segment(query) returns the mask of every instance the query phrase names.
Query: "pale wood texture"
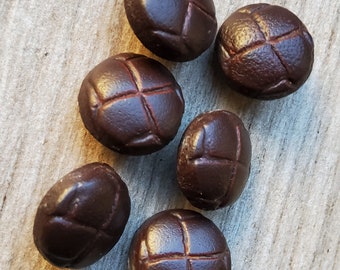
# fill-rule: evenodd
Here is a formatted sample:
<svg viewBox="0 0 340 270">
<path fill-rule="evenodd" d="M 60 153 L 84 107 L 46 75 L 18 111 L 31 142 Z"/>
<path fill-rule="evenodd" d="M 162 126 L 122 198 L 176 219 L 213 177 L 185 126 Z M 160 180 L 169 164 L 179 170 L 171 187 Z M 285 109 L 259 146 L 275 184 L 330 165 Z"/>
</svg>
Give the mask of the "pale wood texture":
<svg viewBox="0 0 340 270">
<path fill-rule="evenodd" d="M 340 49 L 339 18 L 340 2 L 331 0 L 266 1 L 287 7 L 299 16 L 312 34 L 315 44 L 315 64 L 310 78 L 297 93 L 283 99 L 272 101 L 257 101 L 242 96 L 230 90 L 215 67 L 212 48 L 196 60 L 185 63 L 173 63 L 157 58 L 141 45 L 130 28 L 124 13 L 123 0 L 81 0 L 67 1 L 23 0 L 0 0 L 0 7 L 0 141 L 0 269 L 55 269 L 40 256 L 33 243 L 32 227 L 36 209 L 43 195 L 61 176 L 84 164 L 96 161 L 106 162 L 115 168 L 128 185 L 132 201 L 131 215 L 124 234 L 119 242 L 108 255 L 87 269 L 126 269 L 128 248 L 134 232 L 144 220 L 156 212 L 171 208 L 192 208 L 181 194 L 176 183 L 175 173 L 177 144 L 186 126 L 200 112 L 216 109 L 227 109 L 239 115 L 249 129 L 253 146 L 252 171 L 247 185 L 240 199 L 231 207 L 211 212 L 201 212 L 213 220 L 224 233 L 231 249 L 233 269 L 284 269 L 307 270 L 311 269 L 334 270 L 340 269 L 340 165 L 340 90 Z M 92 67 L 110 55 L 128 51 L 141 53 L 158 59 L 171 70 L 182 87 L 186 102 L 186 109 L 180 130 L 173 142 L 161 151 L 145 157 L 127 157 L 112 152 L 101 145 L 91 137 L 82 124 L 77 105 L 78 90 L 85 75 Z M 229 14 L 238 8 L 256 1 L 237 1 L 215 0 L 219 26 Z"/>
</svg>

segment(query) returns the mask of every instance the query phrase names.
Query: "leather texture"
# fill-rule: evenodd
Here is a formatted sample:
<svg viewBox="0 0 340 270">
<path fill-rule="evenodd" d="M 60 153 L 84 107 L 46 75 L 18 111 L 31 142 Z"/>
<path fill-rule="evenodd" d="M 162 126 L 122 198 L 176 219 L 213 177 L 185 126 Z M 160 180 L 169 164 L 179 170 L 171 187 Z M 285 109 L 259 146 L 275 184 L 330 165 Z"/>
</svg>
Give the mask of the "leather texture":
<svg viewBox="0 0 340 270">
<path fill-rule="evenodd" d="M 178 152 L 177 163 L 177 178 L 180 188 L 191 204 L 198 208 L 206 210 L 214 210 L 232 204 L 241 194 L 246 184 L 250 172 L 251 154 L 251 144 L 248 131 L 245 128 L 240 118 L 230 112 L 222 110 L 204 113 L 196 117 L 189 125 L 183 135 Z"/>
<path fill-rule="evenodd" d="M 232 88 L 247 96 L 260 99 L 277 99 L 288 95 L 296 91 L 307 79 L 312 69 L 314 58 L 314 46 L 312 38 L 305 26 L 296 15 L 283 7 L 266 4 L 253 4 L 242 8 L 233 13 L 222 25 L 217 36 L 216 42 L 218 57 L 222 68 Z"/>
<path fill-rule="evenodd" d="M 65 176 L 56 183 L 46 194 L 42 200 L 38 208 L 35 219 L 33 232 L 35 244 L 41 254 L 51 263 L 59 267 L 66 267 L 79 268 L 87 266 L 98 260 L 112 249 L 122 235 L 130 213 L 130 200 L 127 188 L 125 184 L 114 170 L 109 165 L 101 163 L 91 163 L 75 170 Z"/>
<path fill-rule="evenodd" d="M 129 257 L 129 270 L 231 270 L 230 252 L 223 234 L 213 222 L 195 211 L 179 209 L 162 211 L 144 222 L 134 235 L 130 248 Z"/>
<path fill-rule="evenodd" d="M 126 53 L 111 57 L 96 66 L 86 77 L 83 82 L 79 93 L 78 100 L 80 113 L 85 126 L 96 139 L 109 148 L 122 154 L 137 155 L 149 154 L 162 148 L 174 138 L 180 125 L 184 109 L 184 102 L 181 89 L 173 76 L 167 68 L 157 61 L 142 55 Z"/>
<path fill-rule="evenodd" d="M 125 0 L 124 3 L 127 17 L 132 29 L 144 46 L 157 55 L 161 57 L 169 60 L 182 62 L 191 60 L 197 57 L 205 51 L 213 43 L 217 29 L 217 24 L 215 14 L 215 7 L 212 0 Z"/>
</svg>

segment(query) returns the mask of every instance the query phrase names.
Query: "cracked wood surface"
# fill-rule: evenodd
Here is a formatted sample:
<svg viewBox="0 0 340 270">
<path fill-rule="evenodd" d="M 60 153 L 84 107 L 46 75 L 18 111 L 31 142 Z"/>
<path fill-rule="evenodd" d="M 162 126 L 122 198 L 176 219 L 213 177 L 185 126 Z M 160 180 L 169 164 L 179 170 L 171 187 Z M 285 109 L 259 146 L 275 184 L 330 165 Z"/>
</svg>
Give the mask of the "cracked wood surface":
<svg viewBox="0 0 340 270">
<path fill-rule="evenodd" d="M 340 270 L 340 142 L 339 138 L 340 128 L 340 32 L 340 1 L 320 1 L 266 1 L 287 7 L 301 18 L 314 39 L 315 47 L 314 68 L 309 78 L 299 91 L 285 98 L 272 101 L 257 101 L 242 96 L 229 89 L 216 66 L 212 47 L 197 59 L 184 63 L 169 62 L 156 57 L 141 45 L 130 28 L 125 15 L 122 0 L 77 0 L 73 1 L 3 0 L 0 4 L 0 60 L 0 149 L 0 269 L 57 269 L 49 264 L 40 256 L 33 243 L 32 230 L 35 212 L 42 197 L 55 182 L 70 171 L 87 163 L 98 161 L 108 163 L 116 169 L 128 186 L 132 200 L 131 215 L 123 236 L 109 254 L 87 269 L 106 269 L 125 270 L 127 266 L 127 253 L 133 234 L 145 219 L 162 210 L 173 208 L 192 208 L 180 192 L 175 179 L 176 153 L 180 138 L 189 122 L 201 112 L 216 109 L 227 109 L 241 117 L 249 131 L 253 147 L 252 168 L 248 183 L 240 199 L 230 207 L 211 212 L 199 211 L 215 222 L 225 235 L 231 251 L 233 269 L 286 269 L 307 270 L 311 269 Z M 122 52 L 141 53 L 159 60 L 171 70 L 183 90 L 186 105 L 184 117 L 176 138 L 165 149 L 148 156 L 132 157 L 116 154 L 99 144 L 84 128 L 77 108 L 77 96 L 82 81 L 89 70 L 107 57 Z M 215 0 L 218 24 L 238 8 L 255 1 L 237 1 Z"/>
</svg>

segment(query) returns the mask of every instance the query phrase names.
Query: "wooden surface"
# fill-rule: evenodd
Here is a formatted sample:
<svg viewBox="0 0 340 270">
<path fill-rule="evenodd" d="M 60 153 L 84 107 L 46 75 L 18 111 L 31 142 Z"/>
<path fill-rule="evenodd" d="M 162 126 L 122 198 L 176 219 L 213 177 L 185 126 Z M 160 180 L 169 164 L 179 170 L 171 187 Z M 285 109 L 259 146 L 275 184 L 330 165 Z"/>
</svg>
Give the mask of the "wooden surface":
<svg viewBox="0 0 340 270">
<path fill-rule="evenodd" d="M 240 115 L 250 132 L 253 148 L 252 169 L 248 183 L 240 199 L 231 207 L 211 212 L 201 212 L 213 220 L 226 236 L 231 251 L 233 269 L 292 269 L 301 270 L 308 269 L 340 270 L 340 161 L 340 72 L 339 1 L 326 0 L 282 1 L 266 1 L 287 7 L 300 17 L 315 40 L 315 61 L 313 71 L 309 79 L 297 93 L 282 99 L 273 101 L 258 101 L 247 98 L 231 91 L 215 67 L 212 48 L 195 60 L 187 63 L 173 63 L 159 59 L 144 48 L 131 31 L 124 13 L 123 0 L 76 0 L 72 1 L 18 0 L 0 0 L 0 6 L 0 141 L 0 269 L 55 269 L 40 256 L 33 243 L 32 226 L 37 207 L 44 194 L 57 180 L 70 171 L 89 162 L 100 161 L 112 165 L 127 183 L 132 200 L 131 215 L 123 236 L 109 254 L 88 269 L 103 269 L 126 270 L 128 247 L 134 232 L 145 219 L 162 210 L 172 208 L 192 208 L 179 191 L 175 177 L 176 149 L 185 127 L 198 113 L 215 109 L 226 109 Z M 145 54 L 158 59 L 172 71 L 183 89 L 187 107 L 180 129 L 175 139 L 161 151 L 145 157 L 129 157 L 116 154 L 99 144 L 85 129 L 81 121 L 77 105 L 78 90 L 85 75 L 93 66 L 111 55 L 127 51 Z M 219 26 L 229 14 L 238 8 L 255 1 L 237 1 L 215 0 Z"/>
</svg>

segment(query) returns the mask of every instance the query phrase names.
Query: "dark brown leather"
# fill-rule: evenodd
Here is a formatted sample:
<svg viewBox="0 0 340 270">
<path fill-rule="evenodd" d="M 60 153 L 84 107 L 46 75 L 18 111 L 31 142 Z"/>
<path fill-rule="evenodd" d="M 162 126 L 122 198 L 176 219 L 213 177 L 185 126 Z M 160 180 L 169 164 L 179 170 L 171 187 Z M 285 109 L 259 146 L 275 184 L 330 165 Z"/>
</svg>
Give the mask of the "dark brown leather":
<svg viewBox="0 0 340 270">
<path fill-rule="evenodd" d="M 177 209 L 179 210 L 169 210 L 158 213 L 145 221 L 135 234 L 130 248 L 129 257 L 129 270 L 191 270 L 230 270 L 231 266 L 230 253 L 225 239 L 222 233 L 214 223 L 195 211 Z"/>
<path fill-rule="evenodd" d="M 114 170 L 106 164 L 100 163 L 92 163 L 79 168 L 66 175 L 53 186 L 46 194 L 42 200 L 37 211 L 34 223 L 33 235 L 35 244 L 41 254 L 51 263 L 60 267 L 66 267 L 79 268 L 87 266 L 93 263 L 110 251 L 122 235 L 130 213 L 130 200 L 127 188 L 125 184 Z"/>
<path fill-rule="evenodd" d="M 247 96 L 262 99 L 274 99 L 286 96 L 297 90 L 307 79 L 312 69 L 314 57 L 314 46 L 312 38 L 305 26 L 293 13 L 283 7 L 264 4 L 253 4 L 242 8 L 233 13 L 223 24 L 220 29 L 216 41 L 218 57 L 222 68 L 232 88 Z"/>
<path fill-rule="evenodd" d="M 174 61 L 186 61 L 191 60 L 197 57 L 207 49 L 213 43 L 217 29 L 214 4 L 212 0 L 126 0 L 124 1 L 127 18 L 134 32 L 146 48 L 147 48 L 157 55 L 163 58 Z"/>
<path fill-rule="evenodd" d="M 239 197 L 247 181 L 250 172 L 251 150 L 251 144 L 248 131 L 245 128 L 241 120 L 235 115 L 227 111 L 221 110 L 202 114 L 195 118 L 189 125 L 183 135 L 181 143 L 178 151 L 177 164 L 177 180 L 182 191 L 192 205 L 201 209 L 212 210 L 223 207 L 232 203 Z"/>
<path fill-rule="evenodd" d="M 184 102 L 181 89 L 173 76 L 168 69 L 158 62 L 150 58 L 138 54 L 126 53 L 111 57 L 96 66 L 86 77 L 83 82 L 79 93 L 78 100 L 80 113 L 85 126 L 96 139 L 104 145 L 113 150 L 124 154 L 137 155 L 149 154 L 158 150 L 165 146 L 174 138 L 180 125 L 184 109 Z"/>
</svg>

